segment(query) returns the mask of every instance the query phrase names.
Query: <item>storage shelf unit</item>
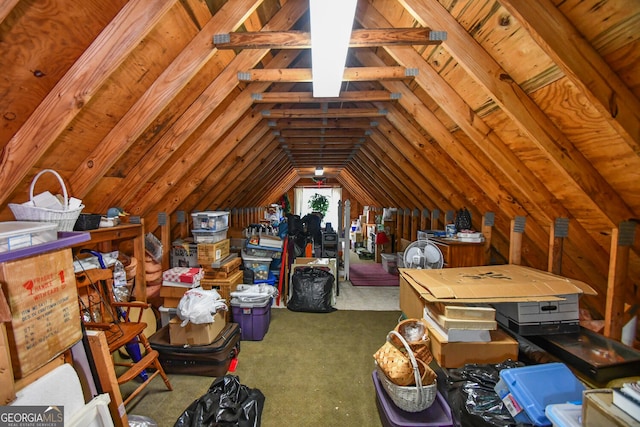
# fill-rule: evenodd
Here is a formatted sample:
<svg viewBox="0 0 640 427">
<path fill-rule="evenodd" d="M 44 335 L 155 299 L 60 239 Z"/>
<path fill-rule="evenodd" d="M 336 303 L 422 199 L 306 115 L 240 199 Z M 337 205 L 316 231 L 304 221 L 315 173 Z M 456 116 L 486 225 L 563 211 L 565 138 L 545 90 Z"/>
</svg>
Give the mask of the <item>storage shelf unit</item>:
<svg viewBox="0 0 640 427">
<path fill-rule="evenodd" d="M 117 249 L 120 242 L 127 240 L 131 240 L 133 245 L 133 255 L 139 263 L 136 270 L 134 296 L 136 300 L 146 302 L 146 284 L 144 267 L 145 255 L 145 247 L 144 228 L 143 224 L 123 224 L 118 226 L 106 228 L 101 228 L 89 231 L 90 235 L 90 240 L 74 246 L 74 248 L 88 248 L 97 250 L 103 253 L 109 252 Z"/>
</svg>

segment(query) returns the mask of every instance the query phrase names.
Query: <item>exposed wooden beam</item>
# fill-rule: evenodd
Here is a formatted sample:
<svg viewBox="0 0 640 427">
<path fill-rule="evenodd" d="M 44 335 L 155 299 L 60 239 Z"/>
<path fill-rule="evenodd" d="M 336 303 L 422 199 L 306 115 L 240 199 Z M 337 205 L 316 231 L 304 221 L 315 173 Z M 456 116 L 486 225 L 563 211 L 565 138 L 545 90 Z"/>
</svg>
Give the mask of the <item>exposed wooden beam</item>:
<svg viewBox="0 0 640 427">
<path fill-rule="evenodd" d="M 1 24 L 4 20 L 12 10 L 17 4 L 21 0 L 3 0 L 0 4 L 0 22 Z"/>
<path fill-rule="evenodd" d="M 0 205 L 7 199 L 60 134 L 72 121 L 111 75 L 173 6 L 177 0 L 163 2 L 143 1 L 127 3 L 110 23 L 72 66 L 3 148 L 0 164 L 0 181 L 4 185 L 0 195 Z"/>
<path fill-rule="evenodd" d="M 631 147 L 640 156 L 640 101 L 597 52 L 550 0 L 528 1 L 501 0 L 501 4 L 510 12 L 563 71 L 588 97 L 593 104 Z M 572 48 L 567 49 L 568 43 Z"/>
<path fill-rule="evenodd" d="M 320 134 L 315 136 L 303 137 L 278 137 L 278 139 L 281 143 L 285 143 L 291 146 L 296 144 L 308 146 L 326 146 L 339 147 L 345 145 L 356 144 L 360 144 L 366 141 L 365 137 L 353 137 L 333 138 L 324 140 Z"/>
<path fill-rule="evenodd" d="M 352 138 L 367 137 L 371 130 L 353 129 L 326 129 L 320 130 L 312 129 L 308 129 L 286 128 L 288 129 L 276 130 L 273 131 L 275 135 L 284 138 L 328 138 L 327 143 L 335 143 L 330 139 L 339 138 Z"/>
<path fill-rule="evenodd" d="M 387 114 L 386 110 L 381 109 L 363 108 L 341 108 L 339 109 L 284 109 L 266 110 L 262 111 L 263 117 L 276 119 L 285 118 L 320 118 L 324 117 L 331 118 L 341 118 L 352 117 L 356 118 L 371 117 L 383 117 Z"/>
<path fill-rule="evenodd" d="M 311 33 L 302 31 L 275 31 L 271 32 L 239 32 L 216 34 L 213 38 L 214 46 L 219 49 L 304 49 L 311 48 Z M 441 43 L 446 34 L 442 31 L 432 31 L 427 28 L 381 28 L 379 29 L 356 29 L 352 30 L 349 47 L 355 48 L 380 46 L 385 45 L 436 45 Z"/>
<path fill-rule="evenodd" d="M 360 102 L 367 101 L 388 101 L 398 99 L 400 95 L 396 93 L 391 93 L 387 91 L 344 91 L 336 98 L 316 97 L 310 92 L 270 92 L 254 93 L 253 96 L 254 103 L 341 103 L 351 101 L 356 101 Z"/>
<path fill-rule="evenodd" d="M 268 125 L 273 129 L 285 129 L 289 128 L 304 129 L 348 129 L 361 128 L 368 129 L 378 126 L 378 121 L 375 119 L 361 119 L 357 118 L 349 119 L 333 118 L 311 119 L 288 119 L 268 119 Z"/>
<path fill-rule="evenodd" d="M 225 4 L 208 23 L 162 73 L 121 119 L 109 132 L 80 166 L 76 169 L 71 177 L 72 186 L 77 197 L 84 197 L 107 172 L 124 151 L 130 148 L 136 140 L 190 81 L 215 54 L 206 43 L 207 39 L 206 34 L 214 28 L 226 27 L 231 29 L 237 28 L 264 0 L 239 0 Z M 139 179 L 145 179 L 153 173 L 152 167 L 162 156 L 156 154 L 154 162 L 140 162 L 137 168 L 145 167 L 150 169 L 142 171 L 141 175 L 133 174 Z M 126 190 L 130 190 L 133 182 L 128 178 Z M 117 203 L 121 203 L 123 199 L 117 199 Z"/>
<path fill-rule="evenodd" d="M 613 225 L 627 218 L 633 218 L 635 214 L 625 201 L 563 133 L 544 112 L 508 75 L 500 65 L 456 20 L 442 5 L 436 2 L 425 2 L 417 0 L 398 0 L 422 25 L 435 23 L 446 27 L 449 31 L 447 39 L 443 44 L 447 50 L 458 62 L 496 101 L 501 108 L 538 147 L 548 158 L 563 178 L 577 185 L 585 195 L 589 196 L 604 215 L 609 225 Z"/>
<path fill-rule="evenodd" d="M 134 206 L 138 206 L 131 195 L 137 193 L 144 185 L 148 177 L 155 173 L 159 170 L 190 136 L 194 126 L 202 124 L 217 107 L 236 86 L 237 82 L 232 76 L 237 67 L 253 66 L 267 55 L 268 51 L 246 50 L 237 55 L 230 65 L 221 72 L 185 112 L 145 155 L 144 161 L 139 162 L 127 176 L 127 180 L 109 198 L 105 198 L 103 204 L 100 208 L 104 209 L 116 203 L 122 204 L 124 200 L 131 200 Z M 208 145 L 219 137 L 225 128 L 231 127 L 235 119 L 241 116 L 252 104 L 250 92 L 245 95 L 243 91 L 221 118 L 214 121 L 217 127 L 213 129 L 209 128 L 204 132 L 209 138 Z M 308 6 L 304 1 L 297 0 L 288 2 L 270 21 L 267 27 L 271 28 L 278 25 L 291 25 L 291 19 L 302 15 Z M 277 67 L 288 66 L 295 57 L 292 53 L 282 51 L 270 61 Z M 166 176 L 169 181 L 174 181 L 176 177 L 170 177 L 169 170 L 180 177 L 185 171 L 180 165 L 172 164 L 165 171 Z M 265 90 L 264 86 L 258 85 L 249 89 L 257 92 Z M 189 153 L 189 157 L 196 153 Z"/>
<path fill-rule="evenodd" d="M 295 68 L 273 69 L 269 69 L 254 69 L 238 73 L 238 80 L 242 81 L 259 82 L 312 82 L 312 68 Z M 396 66 L 390 66 L 388 67 L 349 67 L 345 68 L 343 76 L 343 81 L 375 81 L 391 79 L 404 79 L 413 78 L 417 71 Z"/>
</svg>

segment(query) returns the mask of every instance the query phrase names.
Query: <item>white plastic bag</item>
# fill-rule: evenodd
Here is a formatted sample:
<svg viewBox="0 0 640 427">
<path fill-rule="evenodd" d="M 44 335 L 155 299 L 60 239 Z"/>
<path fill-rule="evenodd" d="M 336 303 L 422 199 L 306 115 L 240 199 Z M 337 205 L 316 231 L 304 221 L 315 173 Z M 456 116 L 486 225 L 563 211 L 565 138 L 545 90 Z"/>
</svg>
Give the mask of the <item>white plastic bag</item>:
<svg viewBox="0 0 640 427">
<path fill-rule="evenodd" d="M 219 310 L 227 310 L 227 305 L 216 290 L 204 290 L 200 288 L 193 288 L 185 292 L 178 305 L 176 315 L 183 320 L 181 326 L 184 327 L 190 322 L 197 324 L 214 323 L 214 314 Z"/>
</svg>

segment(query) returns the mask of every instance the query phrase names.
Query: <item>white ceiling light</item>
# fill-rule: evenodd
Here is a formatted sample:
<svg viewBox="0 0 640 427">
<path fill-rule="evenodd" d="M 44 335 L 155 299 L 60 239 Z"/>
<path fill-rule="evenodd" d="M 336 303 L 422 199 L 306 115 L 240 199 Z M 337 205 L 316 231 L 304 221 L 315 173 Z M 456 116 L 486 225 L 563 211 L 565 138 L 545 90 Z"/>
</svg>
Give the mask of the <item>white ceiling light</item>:
<svg viewBox="0 0 640 427">
<path fill-rule="evenodd" d="M 315 172 L 315 176 L 322 176 L 324 172 L 323 167 L 316 167 Z"/>
<path fill-rule="evenodd" d="M 310 15 L 312 58 L 313 97 L 335 97 L 339 96 L 355 14 L 357 0 L 310 0 Z"/>
</svg>

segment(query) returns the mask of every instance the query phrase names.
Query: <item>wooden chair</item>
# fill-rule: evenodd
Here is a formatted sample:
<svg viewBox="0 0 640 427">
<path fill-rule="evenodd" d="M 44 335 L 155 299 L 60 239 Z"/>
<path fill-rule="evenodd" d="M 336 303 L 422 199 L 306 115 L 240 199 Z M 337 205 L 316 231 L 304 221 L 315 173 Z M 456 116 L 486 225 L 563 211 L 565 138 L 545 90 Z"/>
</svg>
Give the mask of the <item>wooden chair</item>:
<svg viewBox="0 0 640 427">
<path fill-rule="evenodd" d="M 123 362 L 114 360 L 114 366 L 122 366 L 128 368 L 117 377 L 117 383 L 121 385 L 135 379 L 143 372 L 147 372 L 147 377 L 124 401 L 125 406 L 143 390 L 157 375 L 161 375 L 168 389 L 172 390 L 171 384 L 158 359 L 159 353 L 152 349 L 147 338 L 144 333 L 147 324 L 141 321 L 143 310 L 150 305 L 139 301 L 123 302 L 117 301 L 113 291 L 112 271 L 108 269 L 92 269 L 76 273 L 76 282 L 78 290 L 81 319 L 87 329 L 101 330 L 105 332 L 109 349 L 112 354 L 127 344 L 137 342 L 142 345 L 141 358 L 131 354 L 132 362 Z M 150 368 L 154 370 L 150 373 L 146 371 Z"/>
</svg>

